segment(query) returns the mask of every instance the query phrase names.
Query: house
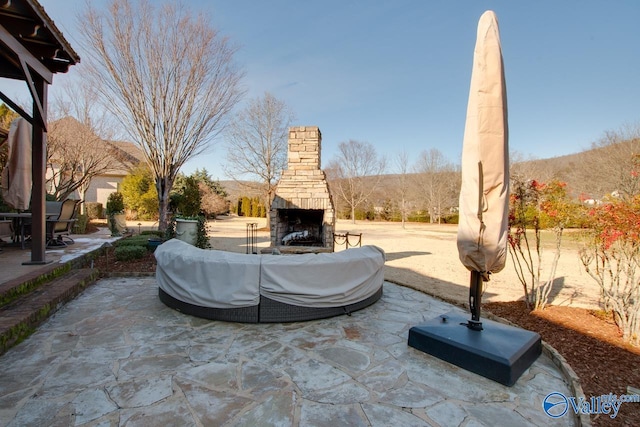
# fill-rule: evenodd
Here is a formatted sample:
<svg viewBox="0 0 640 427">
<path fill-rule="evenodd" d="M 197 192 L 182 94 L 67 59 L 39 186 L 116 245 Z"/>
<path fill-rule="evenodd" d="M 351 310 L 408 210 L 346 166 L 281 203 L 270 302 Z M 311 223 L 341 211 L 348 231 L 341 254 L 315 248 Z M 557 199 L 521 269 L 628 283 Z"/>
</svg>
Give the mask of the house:
<svg viewBox="0 0 640 427">
<path fill-rule="evenodd" d="M 124 177 L 129 174 L 134 167 L 145 160 L 142 152 L 134 143 L 123 141 L 104 141 L 109 148 L 108 151 L 113 158 L 117 160 L 118 167 L 112 170 L 103 173 L 96 176 L 92 179 L 84 197 L 85 202 L 96 202 L 101 203 L 103 207 L 106 207 L 107 198 L 112 193 L 119 190 Z"/>
<path fill-rule="evenodd" d="M 108 196 L 118 190 L 123 178 L 144 159 L 142 151 L 132 143 L 124 141 L 105 140 L 101 138 L 87 126 L 72 117 L 67 117 L 50 123 L 48 136 L 49 144 L 47 171 L 47 193 L 61 195 L 60 188 L 66 189 L 74 188 L 83 177 L 87 177 L 87 182 L 74 190 L 69 197 L 83 200 L 87 202 L 99 202 L 105 207 Z"/>
</svg>

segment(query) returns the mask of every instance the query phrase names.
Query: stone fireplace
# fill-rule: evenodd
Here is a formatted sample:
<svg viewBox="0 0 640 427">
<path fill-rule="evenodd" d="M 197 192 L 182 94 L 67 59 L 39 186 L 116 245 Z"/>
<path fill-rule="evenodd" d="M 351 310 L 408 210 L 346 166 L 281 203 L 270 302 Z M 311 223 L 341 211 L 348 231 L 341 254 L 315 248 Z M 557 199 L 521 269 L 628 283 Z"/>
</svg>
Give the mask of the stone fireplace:
<svg viewBox="0 0 640 427">
<path fill-rule="evenodd" d="M 271 246 L 281 248 L 292 246 L 300 248 L 305 247 L 332 250 L 335 224 L 335 214 L 333 202 L 324 171 L 320 169 L 321 135 L 319 128 L 314 126 L 304 126 L 289 128 L 288 153 L 288 167 L 283 173 L 278 183 L 270 210 Z"/>
</svg>

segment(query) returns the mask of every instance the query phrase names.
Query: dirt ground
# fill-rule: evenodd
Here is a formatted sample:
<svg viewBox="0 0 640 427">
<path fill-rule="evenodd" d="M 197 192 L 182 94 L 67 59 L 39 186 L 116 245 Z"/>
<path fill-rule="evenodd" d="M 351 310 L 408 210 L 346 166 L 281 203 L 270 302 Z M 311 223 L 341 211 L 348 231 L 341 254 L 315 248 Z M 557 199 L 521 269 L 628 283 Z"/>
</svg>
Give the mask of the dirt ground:
<svg viewBox="0 0 640 427">
<path fill-rule="evenodd" d="M 456 303 L 465 303 L 468 299 L 470 274 L 459 261 L 456 242 L 457 225 L 407 224 L 404 230 L 400 223 L 372 222 L 358 222 L 354 225 L 349 221 L 337 220 L 336 233 L 362 233 L 362 245 L 377 245 L 385 250 L 387 258 L 385 278 Z M 599 308 L 598 302 L 599 290 L 594 281 L 584 272 L 576 250 L 562 251 L 557 270 L 551 304 L 556 305 L 589 308 Z M 228 217 L 210 223 L 211 241 L 214 249 L 241 252 L 246 251 L 246 223 L 257 222 L 259 230 L 267 225 L 265 219 Z M 492 276 L 486 284 L 483 302 L 513 301 L 522 297 L 523 291 L 512 264 L 509 260 L 504 270 Z M 257 239 L 259 248 L 269 247 L 269 231 L 258 230 Z M 545 259 L 552 257 L 549 250 Z M 345 250 L 343 245 L 335 250 Z"/>
<path fill-rule="evenodd" d="M 623 343 L 617 328 L 610 316 L 602 312 L 599 305 L 599 289 L 593 280 L 584 272 L 576 249 L 567 249 L 562 252 L 556 272 L 550 307 L 542 311 L 529 312 L 522 301 L 523 291 L 510 259 L 503 271 L 492 276 L 485 289 L 482 304 L 483 309 L 525 328 L 537 332 L 566 359 L 578 376 L 586 397 L 614 394 L 631 394 L 627 387 L 640 388 L 640 348 Z M 386 252 L 385 279 L 403 285 L 416 289 L 458 305 L 467 304 L 470 274 L 459 261 L 456 243 L 457 226 L 453 225 L 409 224 L 403 229 L 401 224 L 387 223 L 337 221 L 336 233 L 362 233 L 362 245 L 377 245 Z M 271 246 L 265 219 L 225 217 L 209 223 L 209 236 L 213 249 L 244 253 L 248 251 L 247 228 L 249 223 L 257 223 L 256 250 Z M 608 416 L 591 417 L 594 426 L 640 426 L 640 406 L 628 403 L 622 406 L 617 417 L 611 420 Z M 147 258 L 133 263 L 111 261 L 107 269 L 116 272 L 136 271 L 153 272 L 155 268 L 155 259 L 150 253 Z M 357 237 L 351 236 L 351 243 L 357 243 Z M 344 243 L 335 250 L 346 250 Z M 545 262 L 552 254 L 547 250 Z"/>
</svg>

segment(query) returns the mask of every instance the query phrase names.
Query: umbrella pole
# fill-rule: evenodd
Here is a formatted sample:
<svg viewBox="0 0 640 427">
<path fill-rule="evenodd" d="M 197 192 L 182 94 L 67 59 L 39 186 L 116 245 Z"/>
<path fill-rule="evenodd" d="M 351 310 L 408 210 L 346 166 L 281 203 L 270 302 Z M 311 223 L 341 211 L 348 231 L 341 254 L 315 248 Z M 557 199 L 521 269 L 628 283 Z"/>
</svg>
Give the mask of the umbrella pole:
<svg viewBox="0 0 640 427">
<path fill-rule="evenodd" d="M 472 317 L 467 323 L 467 327 L 472 330 L 479 331 L 483 330 L 482 323 L 480 320 L 481 306 L 481 300 L 483 283 L 483 279 L 481 273 L 476 271 L 471 271 L 469 298 L 469 305 Z"/>
</svg>

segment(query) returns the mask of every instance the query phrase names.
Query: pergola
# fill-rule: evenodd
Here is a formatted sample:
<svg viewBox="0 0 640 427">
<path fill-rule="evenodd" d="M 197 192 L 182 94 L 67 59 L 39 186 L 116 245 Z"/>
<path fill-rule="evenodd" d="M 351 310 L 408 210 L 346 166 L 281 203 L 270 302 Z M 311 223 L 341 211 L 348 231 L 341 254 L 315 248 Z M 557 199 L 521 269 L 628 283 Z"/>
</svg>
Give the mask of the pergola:
<svg viewBox="0 0 640 427">
<path fill-rule="evenodd" d="M 46 160 L 47 105 L 48 85 L 53 84 L 53 74 L 67 72 L 70 66 L 80 62 L 80 58 L 63 36 L 40 4 L 35 0 L 0 0 L 0 54 L 2 58 L 0 62 L 0 77 L 24 81 L 27 85 L 33 101 L 32 114 L 27 113 L 15 102 L 0 91 L 0 98 L 33 126 L 32 143 L 32 166 L 33 182 L 31 208 L 32 212 L 32 243 L 31 260 L 25 264 L 46 264 L 45 251 L 45 182 Z"/>
</svg>

